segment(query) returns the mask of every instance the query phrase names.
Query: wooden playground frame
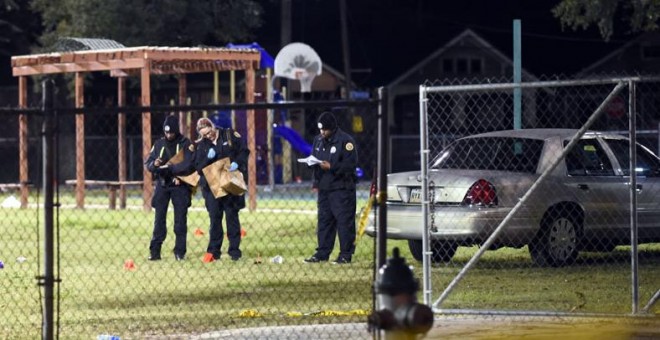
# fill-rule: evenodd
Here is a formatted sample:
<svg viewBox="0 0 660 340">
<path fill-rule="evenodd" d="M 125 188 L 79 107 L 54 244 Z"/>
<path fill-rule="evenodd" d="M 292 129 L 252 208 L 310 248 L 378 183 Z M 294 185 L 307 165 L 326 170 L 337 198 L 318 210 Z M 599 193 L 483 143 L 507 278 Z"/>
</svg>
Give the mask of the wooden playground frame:
<svg viewBox="0 0 660 340">
<path fill-rule="evenodd" d="M 259 68 L 261 55 L 259 50 L 250 48 L 203 48 L 151 47 L 150 46 L 102 50 L 94 50 L 15 56 L 11 58 L 13 76 L 18 77 L 19 83 L 18 108 L 27 108 L 28 90 L 28 76 L 71 73 L 75 74 L 75 108 L 84 108 L 84 74 L 88 72 L 109 72 L 111 76 L 117 78 L 117 107 L 124 107 L 126 103 L 126 77 L 139 75 L 141 83 L 141 106 L 146 107 L 151 106 L 151 75 L 178 75 L 179 105 L 186 105 L 186 74 L 193 73 L 245 70 L 245 103 L 254 104 L 255 82 L 255 72 Z M 85 171 L 84 114 L 76 114 L 76 177 L 75 182 L 76 204 L 77 208 L 84 208 L 84 202 L 86 182 Z M 28 183 L 28 118 L 26 114 L 19 114 L 19 174 L 21 207 L 25 209 L 28 205 L 29 190 Z M 251 151 L 248 163 L 248 178 L 249 208 L 253 211 L 256 207 L 256 163 L 255 140 L 255 117 L 254 110 L 247 110 L 247 144 Z M 118 113 L 118 191 L 121 205 L 125 207 L 127 178 L 126 155 L 126 117 L 124 113 Z M 143 159 L 148 156 L 152 144 L 151 135 L 151 112 L 142 112 L 142 142 Z M 143 208 L 149 211 L 153 188 L 150 172 L 143 168 Z M 180 130 L 189 137 L 186 112 L 179 112 Z"/>
</svg>

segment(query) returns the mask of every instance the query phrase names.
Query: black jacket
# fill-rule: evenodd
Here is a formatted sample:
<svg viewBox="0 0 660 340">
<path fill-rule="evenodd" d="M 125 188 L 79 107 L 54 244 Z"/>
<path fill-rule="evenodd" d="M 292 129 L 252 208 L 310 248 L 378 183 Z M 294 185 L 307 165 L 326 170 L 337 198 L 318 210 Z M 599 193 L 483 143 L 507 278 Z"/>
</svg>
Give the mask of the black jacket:
<svg viewBox="0 0 660 340">
<path fill-rule="evenodd" d="M 356 145 L 353 138 L 338 127 L 333 134 L 325 140 L 321 135 L 317 135 L 314 140 L 312 154 L 321 161 L 327 161 L 331 164 L 331 168 L 327 171 L 320 168 L 320 166 L 314 166 L 313 187 L 322 190 L 337 190 L 341 189 L 354 190 L 357 179 L 355 171 L 358 163 L 358 153 Z"/>
<path fill-rule="evenodd" d="M 174 140 L 168 141 L 165 137 L 159 138 L 152 147 L 149 155 L 144 164 L 148 171 L 150 171 L 159 184 L 164 186 L 173 185 L 173 181 L 176 176 L 188 175 L 194 171 L 193 162 L 193 155 L 190 149 L 191 143 L 189 139 L 178 133 Z M 162 165 L 166 164 L 169 160 L 183 150 L 184 157 L 183 161 L 174 165 L 170 165 L 167 169 L 160 169 L 154 165 L 155 160 L 159 158 L 162 160 Z"/>
</svg>

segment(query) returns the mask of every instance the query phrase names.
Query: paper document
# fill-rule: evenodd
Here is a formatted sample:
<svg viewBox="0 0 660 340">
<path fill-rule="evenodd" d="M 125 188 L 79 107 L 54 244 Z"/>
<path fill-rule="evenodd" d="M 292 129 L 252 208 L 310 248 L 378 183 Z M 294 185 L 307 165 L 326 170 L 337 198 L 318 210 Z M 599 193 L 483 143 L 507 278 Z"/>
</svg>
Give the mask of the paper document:
<svg viewBox="0 0 660 340">
<path fill-rule="evenodd" d="M 299 157 L 298 162 L 302 163 L 306 163 L 309 166 L 316 165 L 321 163 L 323 162 L 315 157 L 316 156 L 311 155 L 305 158 L 300 158 Z"/>
</svg>

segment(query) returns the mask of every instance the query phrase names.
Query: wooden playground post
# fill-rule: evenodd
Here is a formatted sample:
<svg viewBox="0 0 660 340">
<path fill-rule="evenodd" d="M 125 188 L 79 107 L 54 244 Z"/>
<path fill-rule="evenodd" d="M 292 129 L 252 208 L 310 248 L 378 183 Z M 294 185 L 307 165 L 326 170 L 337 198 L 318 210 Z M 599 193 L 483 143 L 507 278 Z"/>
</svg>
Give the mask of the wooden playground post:
<svg viewBox="0 0 660 340">
<path fill-rule="evenodd" d="M 150 73 L 151 61 L 146 59 L 140 73 L 141 81 L 141 104 L 143 107 L 147 107 L 151 106 L 150 86 Z M 150 112 L 142 112 L 142 159 L 146 159 L 150 152 L 152 142 L 151 141 L 151 116 Z M 151 209 L 151 201 L 153 194 L 153 189 L 151 173 L 143 166 L 143 210 L 148 211 Z"/>
<path fill-rule="evenodd" d="M 250 184 L 256 183 L 256 152 L 255 113 L 254 109 L 249 109 L 247 112 L 247 118 L 248 148 L 250 152 L 248 163 L 248 177 Z M 245 94 L 246 102 L 250 103 L 254 103 L 255 81 L 255 72 L 253 68 L 245 70 L 246 83 Z M 248 189 L 249 199 L 249 210 L 253 212 L 256 208 L 256 185 L 249 185 Z"/>
<path fill-rule="evenodd" d="M 20 207 L 24 209 L 28 207 L 28 195 L 29 197 L 28 184 L 29 179 L 28 172 L 28 136 L 27 115 L 23 113 L 19 115 L 19 167 L 20 201 Z M 19 108 L 27 108 L 27 77 L 22 75 L 19 79 Z"/>
<path fill-rule="evenodd" d="M 179 105 L 185 105 L 186 101 L 187 91 L 186 93 L 187 85 L 187 78 L 185 74 L 178 75 L 178 101 Z M 179 113 L 179 119 L 180 133 L 190 139 L 194 138 L 191 131 L 188 127 L 188 121 L 187 112 L 181 111 Z"/>
<path fill-rule="evenodd" d="M 117 133 L 118 139 L 118 178 L 120 183 L 126 182 L 127 178 L 126 155 L 126 114 L 123 112 L 119 112 L 117 117 L 118 123 L 118 129 Z M 117 105 L 120 109 L 126 105 L 126 93 L 125 89 L 126 79 L 125 77 L 118 77 L 117 82 L 118 86 L 117 91 Z M 126 209 L 126 188 L 124 184 L 120 184 L 119 191 L 120 209 Z"/>
<path fill-rule="evenodd" d="M 85 121 L 83 112 L 78 112 L 75 117 L 76 133 L 76 178 L 77 184 L 75 189 L 76 203 L 76 208 L 84 209 L 85 187 L 84 183 L 85 179 L 85 138 L 84 127 Z M 75 74 L 75 108 L 84 108 L 84 78 L 83 73 L 77 72 Z"/>
</svg>

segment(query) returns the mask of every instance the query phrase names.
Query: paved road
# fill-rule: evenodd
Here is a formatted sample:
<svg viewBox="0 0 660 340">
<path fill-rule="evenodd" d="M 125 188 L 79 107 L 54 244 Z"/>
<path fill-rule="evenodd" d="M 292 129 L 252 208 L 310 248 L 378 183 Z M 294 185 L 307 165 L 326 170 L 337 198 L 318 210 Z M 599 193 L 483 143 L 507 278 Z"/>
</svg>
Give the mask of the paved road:
<svg viewBox="0 0 660 340">
<path fill-rule="evenodd" d="M 560 336 L 562 340 L 583 339 L 660 339 L 660 316 L 645 318 L 619 318 L 553 317 L 521 316 L 449 316 L 436 318 L 433 329 L 423 339 L 556 339 Z M 311 325 L 237 329 L 220 331 L 196 335 L 189 339 L 306 339 L 374 339 L 378 338 L 368 332 L 366 323 L 350 324 Z"/>
</svg>

